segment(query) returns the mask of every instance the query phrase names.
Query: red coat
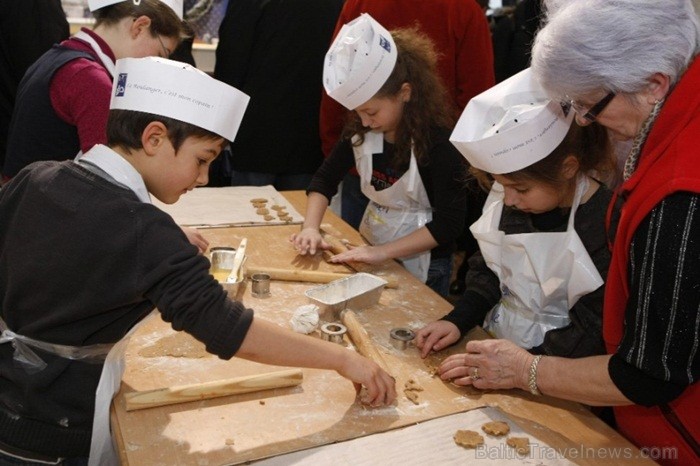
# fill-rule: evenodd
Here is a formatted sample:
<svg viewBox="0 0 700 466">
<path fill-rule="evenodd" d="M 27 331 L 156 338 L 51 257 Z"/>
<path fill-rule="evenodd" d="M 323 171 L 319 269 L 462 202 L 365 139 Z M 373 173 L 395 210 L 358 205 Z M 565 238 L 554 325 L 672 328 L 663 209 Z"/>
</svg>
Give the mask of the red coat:
<svg viewBox="0 0 700 466">
<path fill-rule="evenodd" d="M 337 23 L 333 38 L 337 35 L 342 26 L 364 13 L 368 13 L 388 30 L 417 25 L 435 43 L 435 47 L 440 56 L 438 62 L 438 71 L 457 108 L 461 112 L 471 98 L 491 87 L 495 84 L 492 43 L 488 23 L 484 12 L 475 0 L 346 0 Z M 320 115 L 320 133 L 324 152 L 327 157 L 340 136 L 347 110 L 324 92 L 322 99 Z"/>
<path fill-rule="evenodd" d="M 608 353 L 615 353 L 623 337 L 625 311 L 630 291 L 627 279 L 630 244 L 636 229 L 654 207 L 666 197 L 680 191 L 700 193 L 700 109 L 700 59 L 695 59 L 665 103 L 648 137 L 639 160 L 639 165 L 632 177 L 621 186 L 621 195 L 627 198 L 622 208 L 612 251 L 612 258 L 606 284 L 603 321 L 603 333 Z M 678 449 L 678 459 L 667 464 L 689 465 L 698 463 L 697 449 L 700 436 L 700 384 L 694 383 L 669 405 L 648 408 L 637 405 L 614 408 L 619 430 L 639 447 L 674 447 Z"/>
</svg>

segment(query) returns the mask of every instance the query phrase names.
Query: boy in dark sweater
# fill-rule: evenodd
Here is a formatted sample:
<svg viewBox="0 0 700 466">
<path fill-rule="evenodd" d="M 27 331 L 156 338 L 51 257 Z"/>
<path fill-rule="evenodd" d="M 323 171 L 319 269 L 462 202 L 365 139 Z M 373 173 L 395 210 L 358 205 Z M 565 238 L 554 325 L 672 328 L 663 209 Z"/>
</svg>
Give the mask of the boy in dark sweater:
<svg viewBox="0 0 700 466">
<path fill-rule="evenodd" d="M 207 182 L 208 168 L 226 142 L 234 138 L 248 99 L 246 95 L 182 63 L 156 58 L 118 60 L 108 127 L 108 145 L 97 145 L 77 161 L 38 162 L 24 169 L 0 191 L 0 328 L 2 336 L 0 347 L 0 455 L 39 461 L 90 458 L 91 464 L 109 464 L 110 453 L 101 451 L 98 439 L 109 446 L 109 424 L 99 422 L 98 412 L 107 420 L 113 389 L 106 387 L 107 395 L 100 395 L 107 373 L 120 380 L 119 358 L 126 334 L 157 306 L 163 319 L 205 343 L 208 351 L 226 360 L 234 356 L 269 364 L 332 369 L 368 389 L 365 401 L 373 406 L 392 402 L 395 397 L 394 380 L 374 363 L 339 346 L 302 336 L 253 316 L 253 311 L 232 300 L 209 273 L 209 261 L 192 245 L 171 217 L 151 204 L 149 193 L 165 203 L 175 203 L 183 193 Z"/>
</svg>

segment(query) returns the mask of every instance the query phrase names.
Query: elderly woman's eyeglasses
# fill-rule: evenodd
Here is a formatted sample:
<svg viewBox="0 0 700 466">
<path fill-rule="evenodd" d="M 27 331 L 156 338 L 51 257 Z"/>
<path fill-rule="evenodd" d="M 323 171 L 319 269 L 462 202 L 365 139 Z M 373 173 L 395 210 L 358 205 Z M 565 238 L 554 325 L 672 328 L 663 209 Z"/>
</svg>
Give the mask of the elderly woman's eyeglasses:
<svg viewBox="0 0 700 466">
<path fill-rule="evenodd" d="M 589 108 L 571 99 L 568 103 L 579 116 L 591 123 L 595 121 L 600 113 L 603 111 L 616 95 L 616 92 L 611 91 L 602 98 L 602 99 Z"/>
</svg>

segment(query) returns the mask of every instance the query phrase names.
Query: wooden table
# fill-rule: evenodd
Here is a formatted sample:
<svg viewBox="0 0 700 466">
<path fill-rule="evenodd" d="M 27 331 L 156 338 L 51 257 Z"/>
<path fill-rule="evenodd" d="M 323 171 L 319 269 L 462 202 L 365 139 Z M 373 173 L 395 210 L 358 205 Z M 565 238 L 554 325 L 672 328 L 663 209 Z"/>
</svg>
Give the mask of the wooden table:
<svg viewBox="0 0 700 466">
<path fill-rule="evenodd" d="M 357 402 L 353 385 L 332 371 L 304 369 L 304 380 L 301 386 L 126 412 L 124 393 L 223 379 L 272 371 L 272 367 L 238 359 L 223 361 L 213 356 L 197 357 L 145 356 L 159 340 L 174 339 L 196 353 L 199 344 L 185 334 L 177 334 L 156 315 L 133 335 L 127 353 L 127 367 L 120 392 L 113 402 L 112 423 L 123 465 L 201 465 L 236 464 L 380 432 L 484 406 L 497 406 L 522 428 L 537 435 L 553 447 L 571 448 L 636 449 L 617 433 L 579 404 L 543 397 L 534 397 L 520 390 L 489 392 L 444 383 L 431 375 L 431 368 L 448 355 L 463 350 L 463 342 L 427 360 L 422 360 L 416 348 L 411 347 L 401 352 L 389 344 L 389 330 L 396 327 L 418 328 L 448 312 L 452 306 L 393 262 L 376 267 L 377 275 L 391 274 L 400 278 L 399 288 L 383 290 L 379 303 L 357 313 L 397 379 L 398 402 L 394 406 L 370 409 Z M 248 238 L 248 266 L 293 267 L 326 271 L 344 271 L 344 266 L 327 264 L 322 259 L 297 256 L 287 238 L 299 229 L 298 225 L 209 229 L 201 230 L 213 246 L 237 246 L 243 237 Z M 264 318 L 287 327 L 292 312 L 299 306 L 310 303 L 303 293 L 315 284 L 272 281 L 270 298 L 260 299 L 251 296 L 249 283 L 239 291 L 238 298 L 256 311 L 256 318 Z M 361 243 L 360 235 L 329 211 L 323 221 L 335 227 L 342 236 L 354 243 Z M 404 384 L 410 377 L 423 387 L 418 406 L 402 395 Z M 297 191 L 283 193 L 299 212 L 305 212 L 305 194 Z M 579 464 L 620 464 L 620 460 L 591 459 L 572 459 Z M 644 464 L 643 460 L 635 459 L 627 464 Z"/>
</svg>

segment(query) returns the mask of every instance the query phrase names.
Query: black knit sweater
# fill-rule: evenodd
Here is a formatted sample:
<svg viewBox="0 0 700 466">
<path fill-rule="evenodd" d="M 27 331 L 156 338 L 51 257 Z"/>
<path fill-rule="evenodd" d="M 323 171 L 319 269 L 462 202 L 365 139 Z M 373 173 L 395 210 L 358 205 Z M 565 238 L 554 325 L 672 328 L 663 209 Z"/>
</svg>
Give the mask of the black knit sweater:
<svg viewBox="0 0 700 466">
<path fill-rule="evenodd" d="M 38 162 L 23 170 L 0 191 L 0 314 L 10 329 L 19 334 L 46 342 L 77 346 L 116 342 L 155 307 L 175 330 L 184 330 L 206 344 L 207 351 L 226 359 L 231 358 L 238 349 L 252 321 L 252 311 L 228 299 L 225 292 L 209 273 L 209 262 L 191 245 L 171 217 L 150 204 L 140 202 L 133 192 L 116 185 L 72 162 Z M 25 450 L 54 456 L 71 457 L 88 456 L 94 406 L 94 395 L 102 365 L 71 361 L 36 350 L 48 364 L 48 368 L 31 376 L 13 360 L 13 347 L 4 343 L 0 348 L 0 442 Z"/>
</svg>

